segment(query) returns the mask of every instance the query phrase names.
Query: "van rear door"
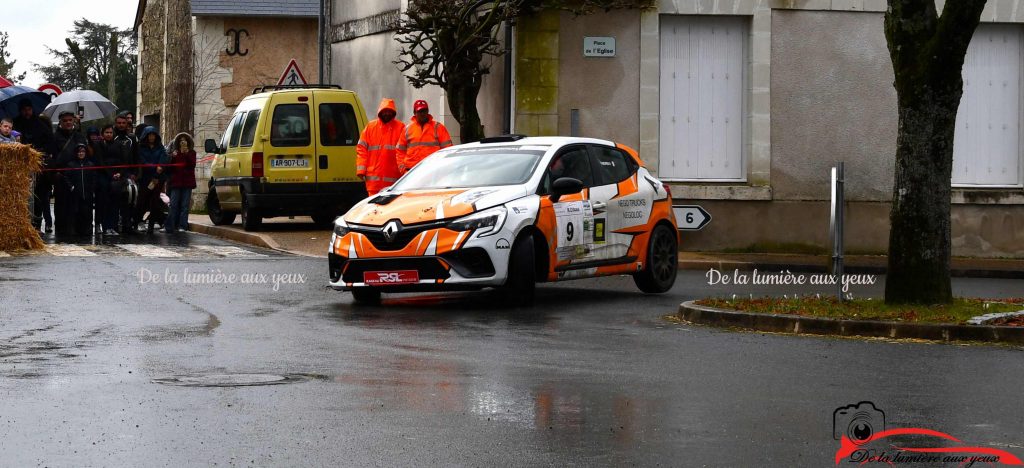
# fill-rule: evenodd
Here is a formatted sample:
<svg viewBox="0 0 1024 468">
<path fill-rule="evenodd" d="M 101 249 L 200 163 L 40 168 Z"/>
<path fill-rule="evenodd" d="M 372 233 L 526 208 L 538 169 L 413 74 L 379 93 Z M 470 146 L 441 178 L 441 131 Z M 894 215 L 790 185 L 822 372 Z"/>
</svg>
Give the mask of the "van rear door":
<svg viewBox="0 0 1024 468">
<path fill-rule="evenodd" d="M 268 121 L 269 140 L 263 147 L 263 153 L 253 153 L 253 166 L 262 163 L 264 176 L 268 184 L 303 183 L 315 184 L 317 176 L 314 157 L 316 148 L 311 123 L 312 111 L 311 92 L 307 91 L 273 93 L 268 110 L 271 114 Z"/>
<path fill-rule="evenodd" d="M 314 92 L 316 140 L 316 156 L 315 165 L 317 173 L 318 193 L 339 193 L 347 191 L 351 192 L 353 183 L 361 184 L 361 180 L 356 175 L 356 146 L 365 125 L 365 113 L 354 93 L 346 91 L 324 90 Z"/>
</svg>

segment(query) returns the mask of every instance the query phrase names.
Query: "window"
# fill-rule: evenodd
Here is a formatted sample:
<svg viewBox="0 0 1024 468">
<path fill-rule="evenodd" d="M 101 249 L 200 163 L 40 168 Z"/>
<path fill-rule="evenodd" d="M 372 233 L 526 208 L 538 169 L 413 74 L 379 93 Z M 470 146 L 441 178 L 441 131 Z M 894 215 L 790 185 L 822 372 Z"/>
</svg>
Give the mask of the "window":
<svg viewBox="0 0 1024 468">
<path fill-rule="evenodd" d="M 594 181 L 590 163 L 589 155 L 585 147 L 580 146 L 572 148 L 554 157 L 549 164 L 538 193 L 544 195 L 551 193 L 551 188 L 554 181 L 563 177 L 569 177 L 577 179 L 583 182 L 584 187 L 594 187 Z"/>
<path fill-rule="evenodd" d="M 275 106 L 271 127 L 271 145 L 277 147 L 302 147 L 310 145 L 309 107 L 305 104 L 283 104 Z"/>
<path fill-rule="evenodd" d="M 236 113 L 233 117 L 228 126 L 228 132 L 225 134 L 224 141 L 228 143 L 230 147 L 236 147 L 238 144 L 240 133 L 240 129 L 244 113 Z"/>
<path fill-rule="evenodd" d="M 952 184 L 956 186 L 1017 187 L 1022 186 L 1021 154 L 1021 112 L 1022 61 L 1022 28 L 1018 25 L 994 24 L 982 24 L 978 28 L 970 43 L 963 70 L 964 90 L 957 116 L 955 133 Z"/>
<path fill-rule="evenodd" d="M 744 155 L 745 151 L 744 124 L 746 117 L 744 107 L 747 43 L 749 39 L 747 18 L 738 17 L 683 16 L 663 15 L 661 21 L 660 134 L 660 155 L 659 176 L 668 179 L 710 181 L 745 181 Z"/>
<path fill-rule="evenodd" d="M 635 169 L 628 162 L 632 160 L 621 151 L 617 149 L 601 146 L 592 146 L 591 148 L 594 155 L 594 167 L 596 171 L 596 185 L 602 185 L 615 184 L 623 181 L 629 178 Z"/>
<path fill-rule="evenodd" d="M 254 141 L 260 114 L 260 110 L 252 110 L 247 114 L 241 133 L 240 146 L 247 147 L 251 147 Z"/>
<path fill-rule="evenodd" d="M 537 165 L 545 151 L 535 150 L 526 150 L 515 147 L 483 147 L 438 152 L 417 165 L 392 188 L 396 191 L 431 189 L 442 189 L 499 186 L 525 183 L 536 171 Z"/>
<path fill-rule="evenodd" d="M 319 104 L 320 142 L 321 146 L 354 146 L 359 138 L 359 128 L 353 108 L 348 104 Z"/>
</svg>

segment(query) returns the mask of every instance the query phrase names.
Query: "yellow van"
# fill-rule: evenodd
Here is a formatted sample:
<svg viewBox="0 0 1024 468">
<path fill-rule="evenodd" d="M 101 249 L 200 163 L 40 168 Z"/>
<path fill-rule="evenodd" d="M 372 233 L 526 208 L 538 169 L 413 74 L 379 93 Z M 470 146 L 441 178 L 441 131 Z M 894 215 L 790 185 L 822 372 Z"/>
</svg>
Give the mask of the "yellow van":
<svg viewBox="0 0 1024 468">
<path fill-rule="evenodd" d="M 326 226 L 367 195 L 364 184 L 356 175 L 356 145 L 366 122 L 366 113 L 356 93 L 331 85 L 306 85 L 300 86 L 267 86 L 259 88 L 239 103 L 219 143 L 212 139 L 205 140 L 205 151 L 216 155 L 212 163 L 210 186 L 206 207 L 211 221 L 218 225 L 231 224 L 240 213 L 245 231 L 258 230 L 264 218 L 283 216 L 312 216 L 315 223 Z"/>
</svg>

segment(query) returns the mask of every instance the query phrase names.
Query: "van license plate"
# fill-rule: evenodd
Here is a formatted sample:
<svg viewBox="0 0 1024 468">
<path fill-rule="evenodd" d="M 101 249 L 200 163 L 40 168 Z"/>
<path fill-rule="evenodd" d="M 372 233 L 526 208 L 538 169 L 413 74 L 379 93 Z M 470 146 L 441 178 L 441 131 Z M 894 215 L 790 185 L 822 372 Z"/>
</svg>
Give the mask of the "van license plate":
<svg viewBox="0 0 1024 468">
<path fill-rule="evenodd" d="M 306 159 L 271 159 L 271 167 L 276 168 L 302 168 L 309 167 L 309 161 Z"/>
<path fill-rule="evenodd" d="M 368 285 L 383 285 L 406 284 L 419 283 L 419 278 L 418 271 L 414 270 L 402 270 L 400 271 L 372 271 L 364 272 L 364 283 Z"/>
</svg>

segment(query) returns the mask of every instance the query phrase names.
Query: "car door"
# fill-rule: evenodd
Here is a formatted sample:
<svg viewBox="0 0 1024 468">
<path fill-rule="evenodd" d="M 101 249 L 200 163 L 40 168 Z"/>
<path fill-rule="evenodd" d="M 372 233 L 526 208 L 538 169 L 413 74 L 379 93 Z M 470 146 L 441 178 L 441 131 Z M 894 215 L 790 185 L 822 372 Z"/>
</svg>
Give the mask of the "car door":
<svg viewBox="0 0 1024 468">
<path fill-rule="evenodd" d="M 270 109 L 271 117 L 269 123 L 269 144 L 263 145 L 263 154 L 258 153 L 254 154 L 254 159 L 264 158 L 264 176 L 268 184 L 309 184 L 309 191 L 314 190 L 317 175 L 314 160 L 316 146 L 312 138 L 310 92 L 281 92 L 272 94 Z"/>
<path fill-rule="evenodd" d="M 595 213 L 601 212 L 596 230 L 596 253 L 600 258 L 618 259 L 625 263 L 641 258 L 643 253 L 635 251 L 633 242 L 636 237 L 647 232 L 652 209 L 654 193 L 651 186 L 638 179 L 639 167 L 633 159 L 619 148 L 602 145 L 589 145 L 595 177 L 595 186 L 589 193 Z"/>
<path fill-rule="evenodd" d="M 230 121 L 220 143 L 220 147 L 224 153 L 218 156 L 221 167 L 212 171 L 215 177 L 226 179 L 223 184 L 218 183 L 216 187 L 217 197 L 222 209 L 240 209 L 241 203 L 238 179 L 241 175 L 241 165 L 238 145 L 245 112 L 236 112 Z"/>
<path fill-rule="evenodd" d="M 318 129 L 316 141 L 317 154 L 316 167 L 317 193 L 336 193 L 344 191 L 346 183 L 360 183 L 361 181 L 356 175 L 356 145 L 360 137 L 361 129 L 365 126 L 363 109 L 359 108 L 352 95 L 348 93 L 330 90 L 314 92 L 314 104 L 316 108 L 314 126 Z"/>
<path fill-rule="evenodd" d="M 585 145 L 570 145 L 559 150 L 549 162 L 538 188 L 541 202 L 538 217 L 538 227 L 549 241 L 549 280 L 586 276 L 584 264 L 594 259 L 592 251 L 594 244 L 594 214 L 588 197 L 590 187 L 594 186 L 594 180 L 590 155 Z M 584 188 L 581 192 L 562 196 L 558 201 L 553 203 L 550 196 L 553 182 L 562 177 L 570 177 L 578 179 L 583 183 Z"/>
</svg>

